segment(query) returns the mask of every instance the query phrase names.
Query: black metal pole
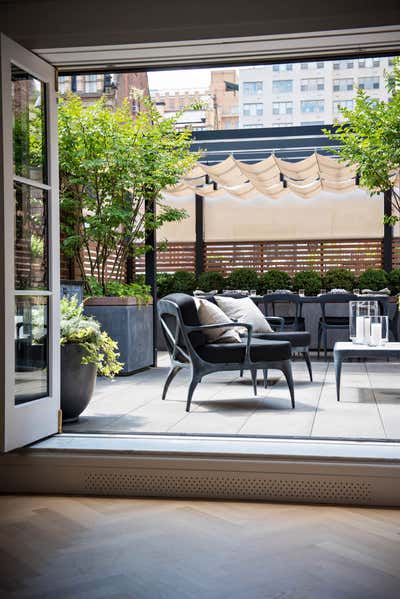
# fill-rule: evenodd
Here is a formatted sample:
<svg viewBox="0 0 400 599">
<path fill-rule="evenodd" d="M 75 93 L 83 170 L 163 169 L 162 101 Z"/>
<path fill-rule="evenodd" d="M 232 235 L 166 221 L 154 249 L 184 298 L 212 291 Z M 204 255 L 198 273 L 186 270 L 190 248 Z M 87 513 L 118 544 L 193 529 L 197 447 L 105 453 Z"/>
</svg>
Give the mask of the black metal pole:
<svg viewBox="0 0 400 599">
<path fill-rule="evenodd" d="M 156 243 L 156 232 L 154 227 L 147 227 L 145 233 L 145 242 L 146 246 L 151 246 L 151 248 L 145 255 L 145 283 L 150 286 L 151 293 L 153 300 L 153 366 L 157 366 L 157 284 L 156 280 L 157 266 Z M 152 221 L 156 214 L 156 205 L 154 200 L 145 200 L 145 208 L 146 214 L 150 215 Z"/>
<path fill-rule="evenodd" d="M 204 197 L 200 195 L 196 194 L 195 197 L 195 265 L 196 277 L 197 277 L 204 272 Z"/>
<path fill-rule="evenodd" d="M 393 226 L 385 223 L 384 226 L 383 251 L 383 266 L 384 270 L 388 272 L 392 270 L 392 256 L 393 234 Z M 392 216 L 392 190 L 388 190 L 384 192 L 384 217 Z"/>
</svg>

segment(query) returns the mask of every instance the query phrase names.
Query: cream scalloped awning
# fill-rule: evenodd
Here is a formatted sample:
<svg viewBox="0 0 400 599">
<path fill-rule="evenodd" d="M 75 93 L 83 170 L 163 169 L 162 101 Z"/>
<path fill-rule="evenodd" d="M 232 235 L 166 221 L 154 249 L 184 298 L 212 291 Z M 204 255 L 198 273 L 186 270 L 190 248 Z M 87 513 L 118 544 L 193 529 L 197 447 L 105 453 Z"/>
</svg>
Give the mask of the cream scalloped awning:
<svg viewBox="0 0 400 599">
<path fill-rule="evenodd" d="M 164 192 L 170 195 L 181 196 L 193 192 L 208 198 L 216 198 L 223 197 L 228 193 L 233 196 L 244 199 L 249 199 L 262 195 L 271 198 L 279 198 L 290 192 L 304 198 L 309 198 L 325 191 L 336 193 L 347 193 L 356 189 L 356 168 L 344 165 L 335 158 L 315 153 L 305 159 L 297 162 L 289 162 L 281 159 L 272 154 L 267 158 L 254 164 L 247 164 L 237 160 L 231 156 L 219 163 L 211 166 L 199 163 L 175 185 L 165 188 Z"/>
</svg>

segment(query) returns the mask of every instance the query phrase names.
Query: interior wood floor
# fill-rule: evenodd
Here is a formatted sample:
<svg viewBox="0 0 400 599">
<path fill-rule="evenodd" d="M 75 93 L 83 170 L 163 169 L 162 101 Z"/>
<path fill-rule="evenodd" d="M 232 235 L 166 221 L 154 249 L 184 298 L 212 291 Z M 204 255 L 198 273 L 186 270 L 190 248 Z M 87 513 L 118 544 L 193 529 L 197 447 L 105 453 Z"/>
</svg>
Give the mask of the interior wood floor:
<svg viewBox="0 0 400 599">
<path fill-rule="evenodd" d="M 101 598 L 142 599 L 397 599 L 400 595 L 400 511 L 389 509 L 201 501 L 29 496 L 1 496 L 0 501 L 0 596 L 10 598 L 96 599 Z"/>
</svg>

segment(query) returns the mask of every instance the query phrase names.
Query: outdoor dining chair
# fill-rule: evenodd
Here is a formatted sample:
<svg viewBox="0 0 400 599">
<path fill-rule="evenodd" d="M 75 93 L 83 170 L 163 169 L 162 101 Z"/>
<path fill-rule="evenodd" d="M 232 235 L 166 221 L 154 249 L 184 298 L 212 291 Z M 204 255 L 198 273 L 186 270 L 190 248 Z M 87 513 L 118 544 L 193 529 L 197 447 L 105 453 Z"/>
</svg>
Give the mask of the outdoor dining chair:
<svg viewBox="0 0 400 599">
<path fill-rule="evenodd" d="M 324 359 L 327 360 L 328 342 L 328 332 L 338 330 L 349 330 L 349 312 L 347 308 L 346 314 L 340 315 L 333 315 L 332 313 L 328 314 L 329 309 L 328 306 L 341 304 L 346 305 L 351 301 L 355 301 L 360 300 L 359 296 L 351 293 L 327 293 L 319 296 L 319 302 L 321 309 L 321 316 L 318 323 L 318 333 L 317 354 L 319 359 L 321 347 L 321 338 L 323 338 Z"/>
<path fill-rule="evenodd" d="M 171 361 L 171 367 L 164 385 L 161 399 L 165 399 L 170 384 L 181 369 L 190 369 L 191 377 L 187 396 L 186 411 L 190 411 L 191 400 L 195 389 L 204 376 L 217 372 L 244 370 L 250 370 L 253 385 L 254 395 L 257 395 L 257 370 L 267 371 L 271 368 L 281 370 L 286 379 L 290 393 L 292 408 L 295 407 L 294 387 L 291 362 L 291 344 L 287 341 L 264 340 L 252 338 L 252 326 L 246 323 L 238 322 L 210 325 L 201 325 L 198 316 L 196 305 L 193 297 L 185 294 L 177 293 L 166 296 L 157 302 L 158 313 Z M 239 326 L 247 329 L 247 336 L 241 342 L 231 343 L 208 343 L 204 331 L 219 328 L 235 328 Z"/>
<path fill-rule="evenodd" d="M 280 308 L 279 314 L 284 320 L 284 330 L 301 331 L 305 331 L 305 323 L 304 318 L 302 315 L 302 306 L 301 297 L 296 293 L 275 293 L 265 294 L 262 299 L 265 314 L 267 317 L 272 316 L 277 316 L 276 312 L 278 307 Z M 285 308 L 285 313 L 281 313 L 282 308 Z"/>
</svg>

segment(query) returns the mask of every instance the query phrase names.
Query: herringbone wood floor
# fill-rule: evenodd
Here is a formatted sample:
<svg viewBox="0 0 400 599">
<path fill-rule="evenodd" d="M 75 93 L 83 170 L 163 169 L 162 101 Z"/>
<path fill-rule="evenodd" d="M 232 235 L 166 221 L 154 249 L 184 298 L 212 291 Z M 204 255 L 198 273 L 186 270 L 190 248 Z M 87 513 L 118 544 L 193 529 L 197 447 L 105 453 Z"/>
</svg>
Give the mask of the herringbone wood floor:
<svg viewBox="0 0 400 599">
<path fill-rule="evenodd" d="M 95 498 L 29 497 L 3 496 L 0 500 L 0 595 L 7 598 L 108 599 L 238 599 L 397 599 L 400 595 L 400 511 L 392 510 L 251 503 Z"/>
</svg>

